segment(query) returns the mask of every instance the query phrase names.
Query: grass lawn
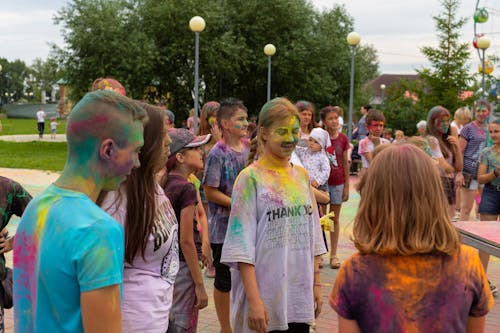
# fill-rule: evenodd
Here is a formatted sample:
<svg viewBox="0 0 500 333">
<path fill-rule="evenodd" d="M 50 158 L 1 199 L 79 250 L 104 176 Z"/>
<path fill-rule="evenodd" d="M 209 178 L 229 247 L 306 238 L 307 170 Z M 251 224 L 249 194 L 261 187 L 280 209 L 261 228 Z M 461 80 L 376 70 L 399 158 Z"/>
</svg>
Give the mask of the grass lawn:
<svg viewBox="0 0 500 333">
<path fill-rule="evenodd" d="M 3 128 L 3 130 L 0 135 L 5 135 L 28 134 L 38 134 L 37 123 L 35 119 L 22 119 L 4 118 L 0 118 Z M 58 134 L 66 134 L 66 120 L 57 120 L 58 124 L 57 129 Z M 45 133 L 50 135 L 50 120 L 46 120 L 45 125 Z"/>
<path fill-rule="evenodd" d="M 0 167 L 11 168 L 38 169 L 42 170 L 59 171 L 63 169 L 66 160 L 67 152 L 67 144 L 64 142 L 42 142 L 38 141 L 26 142 L 14 142 L 0 141 L 0 148 L 1 154 L 0 163 Z"/>
</svg>

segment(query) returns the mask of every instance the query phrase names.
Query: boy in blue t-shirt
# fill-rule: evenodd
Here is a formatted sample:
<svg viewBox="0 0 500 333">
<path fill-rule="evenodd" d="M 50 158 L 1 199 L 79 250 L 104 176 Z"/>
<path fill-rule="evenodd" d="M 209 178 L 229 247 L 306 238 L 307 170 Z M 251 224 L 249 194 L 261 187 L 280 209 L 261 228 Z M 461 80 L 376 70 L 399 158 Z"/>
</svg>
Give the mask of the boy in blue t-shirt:
<svg viewBox="0 0 500 333">
<path fill-rule="evenodd" d="M 132 100 L 111 91 L 97 91 L 88 94 L 75 106 L 69 117 L 67 125 L 68 157 L 62 175 L 41 194 L 30 202 L 24 213 L 17 231 L 14 247 L 14 327 L 16 332 L 121 332 L 120 294 L 124 255 L 124 239 L 123 228 L 112 218 L 98 207 L 95 203 L 101 191 L 115 190 L 134 167 L 138 166 L 138 152 L 143 143 L 143 126 L 147 117 L 143 109 Z"/>
<path fill-rule="evenodd" d="M 247 109 L 241 101 L 231 98 L 221 102 L 220 108 L 217 114 L 217 122 L 222 131 L 222 139 L 215 144 L 209 153 L 206 160 L 203 180 L 204 190 L 208 203 L 209 237 L 213 254 L 213 263 L 215 268 L 214 295 L 214 302 L 222 333 L 232 332 L 229 317 L 231 281 L 229 267 L 220 263 L 221 252 L 227 228 L 230 211 L 233 185 L 239 173 L 246 165 L 249 149 L 242 139 L 246 136 L 248 124 L 247 117 Z"/>
</svg>

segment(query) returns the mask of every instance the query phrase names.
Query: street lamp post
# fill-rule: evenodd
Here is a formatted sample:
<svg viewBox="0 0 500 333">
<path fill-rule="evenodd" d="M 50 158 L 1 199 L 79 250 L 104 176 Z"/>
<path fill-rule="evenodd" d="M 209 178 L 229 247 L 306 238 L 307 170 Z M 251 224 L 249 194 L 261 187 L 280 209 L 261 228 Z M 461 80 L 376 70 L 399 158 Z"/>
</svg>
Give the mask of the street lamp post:
<svg viewBox="0 0 500 333">
<path fill-rule="evenodd" d="M 384 98 L 386 86 L 385 84 L 381 84 L 380 86 L 381 92 L 381 103 L 379 104 L 383 104 L 384 100 Z"/>
<path fill-rule="evenodd" d="M 486 70 L 485 65 L 485 53 L 486 49 L 488 49 L 490 45 L 490 41 L 487 37 L 483 36 L 477 40 L 477 46 L 482 52 L 481 63 L 482 61 L 482 85 L 481 83 L 482 90 L 482 94 L 481 99 L 485 99 L 486 94 L 485 85 L 485 74 Z"/>
<path fill-rule="evenodd" d="M 351 69 L 350 84 L 349 107 L 348 129 L 348 133 L 349 143 L 352 139 L 352 129 L 353 107 L 354 83 L 355 56 L 356 48 L 360 41 L 360 35 L 355 32 L 350 32 L 347 37 L 347 42 L 351 48 L 352 59 L 351 57 Z"/>
<path fill-rule="evenodd" d="M 267 101 L 271 100 L 270 99 L 271 93 L 271 60 L 272 56 L 276 53 L 276 47 L 272 44 L 266 44 L 264 48 L 264 54 L 269 57 L 268 58 L 268 71 L 267 90 Z"/>
<path fill-rule="evenodd" d="M 204 30 L 206 25 L 205 21 L 202 17 L 198 16 L 193 16 L 189 22 L 189 26 L 191 30 L 195 33 L 195 79 L 194 90 L 195 94 L 194 103 L 194 132 L 197 132 L 199 116 L 199 33 Z"/>
<path fill-rule="evenodd" d="M 3 68 L 0 63 L 0 72 L 1 74 Z M 0 97 L 0 106 L 2 103 L 1 94 Z"/>
</svg>

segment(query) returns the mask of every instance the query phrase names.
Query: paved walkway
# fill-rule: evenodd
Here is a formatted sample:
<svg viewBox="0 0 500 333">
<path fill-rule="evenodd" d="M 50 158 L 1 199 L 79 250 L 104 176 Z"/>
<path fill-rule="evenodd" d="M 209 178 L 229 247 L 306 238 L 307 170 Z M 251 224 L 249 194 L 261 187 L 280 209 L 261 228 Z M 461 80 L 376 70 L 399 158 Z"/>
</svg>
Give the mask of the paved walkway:
<svg viewBox="0 0 500 333">
<path fill-rule="evenodd" d="M 0 137 L 0 141 L 26 142 L 36 141 L 53 142 L 65 142 L 66 140 L 66 135 L 64 134 L 56 134 L 56 138 L 52 139 L 50 134 L 44 134 L 43 138 L 41 139 L 40 140 L 38 134 L 28 134 L 26 135 L 1 135 Z"/>
<path fill-rule="evenodd" d="M 34 195 L 39 193 L 57 178 L 58 174 L 53 172 L 34 170 L 0 168 L 0 175 L 14 179 L 24 185 L 28 191 Z M 324 301 L 323 310 L 316 322 L 316 333 L 322 333 L 337 332 L 337 316 L 327 303 L 328 297 L 336 277 L 337 271 L 325 266 L 321 271 L 321 280 L 323 285 L 322 292 Z M 341 213 L 341 232 L 338 253 L 341 260 L 350 256 L 355 250 L 349 237 L 352 231 L 352 223 L 359 201 L 359 196 L 355 191 L 351 191 L 351 196 L 350 201 L 343 205 Z M 209 306 L 200 312 L 198 333 L 215 333 L 220 331 L 218 324 L 213 301 L 213 280 L 205 277 L 205 284 L 209 298 Z M 500 305 L 496 304 L 488 316 L 486 322 L 486 332 L 496 333 L 500 332 Z M 500 286 L 500 259 L 491 257 L 489 272 L 489 277 L 492 282 Z M 13 332 L 12 315 L 12 310 L 6 310 L 6 332 Z M 18 223 L 18 218 L 14 217 L 9 225 L 9 232 L 13 234 Z M 7 258 L 9 264 L 12 265 L 12 256 L 10 252 Z M 352 177 L 350 183 L 354 185 L 357 181 L 356 177 Z M 325 261 L 329 262 L 327 257 Z"/>
</svg>

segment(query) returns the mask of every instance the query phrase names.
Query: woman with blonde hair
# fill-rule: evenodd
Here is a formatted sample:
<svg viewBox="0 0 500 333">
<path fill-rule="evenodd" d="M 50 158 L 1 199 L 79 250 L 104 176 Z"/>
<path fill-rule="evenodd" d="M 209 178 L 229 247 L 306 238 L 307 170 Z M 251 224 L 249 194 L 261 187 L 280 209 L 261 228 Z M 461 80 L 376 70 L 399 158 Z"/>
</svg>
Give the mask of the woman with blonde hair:
<svg viewBox="0 0 500 333">
<path fill-rule="evenodd" d="M 353 242 L 359 252 L 351 256 L 341 267 L 329 300 L 330 304 L 339 315 L 339 332 L 441 332 L 451 330 L 461 332 L 469 331 L 480 332 L 484 331 L 485 315 L 492 309 L 493 301 L 484 270 L 481 264 L 476 250 L 460 244 L 458 234 L 448 217 L 446 200 L 438 172 L 432 160 L 420 149 L 408 144 L 389 146 L 376 156 L 360 183 L 360 203 L 353 227 Z"/>
<path fill-rule="evenodd" d="M 459 135 L 464 126 L 470 122 L 472 121 L 472 113 L 468 107 L 461 107 L 455 111 L 454 118 L 454 119 L 449 126 L 454 127 L 457 129 Z"/>
</svg>

